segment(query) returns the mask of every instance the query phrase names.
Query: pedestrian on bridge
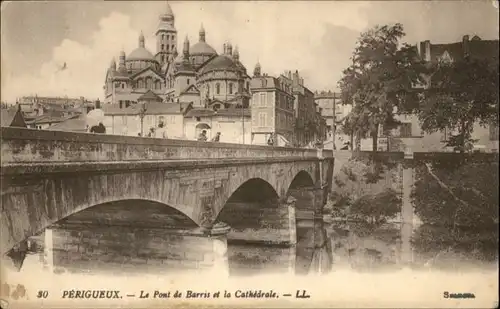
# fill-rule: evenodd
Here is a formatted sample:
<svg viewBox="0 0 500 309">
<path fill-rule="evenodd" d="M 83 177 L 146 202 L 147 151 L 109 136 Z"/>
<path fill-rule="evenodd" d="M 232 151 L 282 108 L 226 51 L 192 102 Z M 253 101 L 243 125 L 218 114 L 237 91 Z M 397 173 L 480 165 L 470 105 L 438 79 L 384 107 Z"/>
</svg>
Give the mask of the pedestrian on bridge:
<svg viewBox="0 0 500 309">
<path fill-rule="evenodd" d="M 221 133 L 219 132 L 217 132 L 216 136 L 210 141 L 215 142 L 219 142 L 220 140 Z"/>
<path fill-rule="evenodd" d="M 160 121 L 156 130 L 156 132 L 155 136 L 159 138 L 167 138 L 167 134 L 165 125 L 164 125 L 163 121 Z"/>
<path fill-rule="evenodd" d="M 196 140 L 201 141 L 207 141 L 206 130 L 203 130 L 198 137 L 198 139 Z"/>
</svg>

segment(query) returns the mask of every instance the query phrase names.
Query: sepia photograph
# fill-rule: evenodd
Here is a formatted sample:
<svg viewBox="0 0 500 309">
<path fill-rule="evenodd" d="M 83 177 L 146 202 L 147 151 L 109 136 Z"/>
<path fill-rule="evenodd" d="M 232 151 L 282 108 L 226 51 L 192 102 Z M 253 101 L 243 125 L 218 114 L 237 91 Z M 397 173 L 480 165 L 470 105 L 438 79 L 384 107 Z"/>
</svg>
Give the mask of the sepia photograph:
<svg viewBox="0 0 500 309">
<path fill-rule="evenodd" d="M 498 308 L 499 264 L 499 0 L 408 1 L 52 1 L 1 1 L 0 309 L 30 308 Z"/>
</svg>

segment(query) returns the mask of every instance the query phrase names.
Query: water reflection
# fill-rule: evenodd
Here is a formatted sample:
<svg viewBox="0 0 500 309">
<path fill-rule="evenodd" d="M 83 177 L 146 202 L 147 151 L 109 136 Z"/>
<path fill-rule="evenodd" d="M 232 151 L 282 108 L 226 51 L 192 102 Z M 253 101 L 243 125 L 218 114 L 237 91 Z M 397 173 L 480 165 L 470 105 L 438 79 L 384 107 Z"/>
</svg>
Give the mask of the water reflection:
<svg viewBox="0 0 500 309">
<path fill-rule="evenodd" d="M 177 264 L 167 261 L 159 261 L 154 257 L 142 257 L 144 261 L 129 256 L 133 247 L 143 246 L 159 241 L 154 236 L 153 232 L 143 230 L 139 233 L 135 233 L 135 241 L 133 244 L 124 234 L 123 227 L 112 226 L 96 227 L 77 225 L 65 225 L 55 238 L 64 236 L 63 242 L 54 247 L 55 272 L 86 273 L 106 273 L 110 271 L 122 273 L 122 275 L 133 274 L 143 271 L 147 273 L 168 273 L 181 271 Z M 297 245 L 288 245 L 262 244 L 228 241 L 227 253 L 230 276 L 250 276 L 266 274 L 291 274 L 304 275 L 312 273 L 325 273 L 330 270 L 333 262 L 331 242 L 324 224 L 313 220 L 298 220 L 297 225 Z M 28 259 L 23 260 L 24 264 L 38 264 L 38 268 L 47 268 L 47 251 L 44 251 L 45 239 L 44 232 L 29 239 L 28 243 L 23 245 L 28 247 Z M 102 229 L 106 229 L 106 235 L 115 235 L 112 240 L 102 237 Z M 93 236 L 93 247 L 89 248 L 89 243 L 82 240 Z M 181 270 L 187 272 L 198 269 L 196 263 L 190 268 Z M 122 253 L 129 250 L 129 254 L 118 255 L 118 251 Z M 17 268 L 23 264 L 16 260 Z M 23 269 L 34 265 L 22 265 Z M 121 250 L 113 252 L 117 247 Z M 144 236 L 139 240 L 138 235 Z"/>
</svg>

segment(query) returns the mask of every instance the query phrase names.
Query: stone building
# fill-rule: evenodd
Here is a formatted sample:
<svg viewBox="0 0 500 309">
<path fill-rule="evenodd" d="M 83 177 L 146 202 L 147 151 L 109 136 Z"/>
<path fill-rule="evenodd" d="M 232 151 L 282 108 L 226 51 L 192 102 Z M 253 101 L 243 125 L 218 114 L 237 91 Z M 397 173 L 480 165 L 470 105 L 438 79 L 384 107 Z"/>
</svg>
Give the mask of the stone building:
<svg viewBox="0 0 500 309">
<path fill-rule="evenodd" d="M 295 118 L 294 127 L 295 136 L 294 140 L 297 146 L 302 146 L 308 145 L 314 142 L 322 136 L 321 120 L 317 114 L 317 107 L 314 100 L 314 93 L 304 85 L 304 80 L 299 73 L 297 69 L 294 73 L 288 71 L 281 75 L 280 78 L 282 80 L 291 87 L 294 98 L 294 114 Z"/>
<path fill-rule="evenodd" d="M 497 62 L 498 67 L 499 51 L 499 40 L 483 40 L 476 35 L 471 38 L 465 34 L 460 42 L 440 44 L 432 44 L 429 40 L 418 43 L 416 47 L 421 58 L 427 62 L 434 63 L 439 61 L 452 62 L 466 57 L 490 59 Z M 430 134 L 425 133 L 421 128 L 417 115 L 399 115 L 398 118 L 402 123 L 400 127 L 390 134 L 394 137 L 389 139 L 389 148 L 394 151 L 398 150 L 402 151 L 406 148 L 411 148 L 415 151 L 452 151 L 452 147 L 445 147 L 446 143 L 452 134 L 456 134 L 459 132 L 448 132 L 447 130 Z M 493 123 L 489 125 L 485 126 L 475 123 L 471 138 L 477 140 L 474 146 L 476 151 L 498 152 L 498 123 Z M 367 141 L 365 148 L 372 148 Z M 428 85 L 420 85 L 423 87 L 428 87 Z M 388 147 L 382 147 L 384 151 Z"/>
<path fill-rule="evenodd" d="M 104 87 L 106 103 L 129 102 L 133 104 L 137 102 L 137 98 L 150 90 L 167 102 L 193 102 L 193 107 L 206 107 L 214 101 L 218 101 L 230 105 L 248 105 L 249 95 L 248 89 L 250 78 L 247 74 L 244 65 L 240 62 L 238 49 L 228 42 L 224 44 L 222 53 L 218 54 L 216 50 L 206 42 L 207 34 L 202 24 L 199 34 L 198 42 L 191 46 L 188 36 L 184 40 L 181 53 L 178 53 L 178 40 L 174 14 L 168 2 L 165 12 L 159 16 L 159 22 L 156 32 L 156 50 L 155 55 L 145 48 L 145 36 L 141 33 L 138 39 L 138 47 L 126 56 L 124 50 L 120 52 L 118 67 L 114 59 L 107 70 Z"/>
<path fill-rule="evenodd" d="M 254 71 L 254 76 L 251 81 L 250 86 L 252 97 L 251 103 L 252 125 L 252 144 L 266 144 L 271 135 L 274 142 L 278 145 L 290 144 L 295 141 L 294 130 L 295 125 L 294 98 L 291 85 L 281 78 L 276 78 L 265 74 L 261 74 L 261 69 L 260 64 L 257 64 Z"/>
<path fill-rule="evenodd" d="M 209 133 L 209 137 L 220 129 L 231 133 L 222 135 L 221 141 L 244 141 L 244 136 L 250 128 L 249 93 L 250 78 L 245 67 L 240 61 L 238 48 L 227 42 L 223 45 L 222 53 L 218 54 L 216 50 L 207 43 L 207 34 L 202 24 L 199 33 L 198 43 L 191 45 L 188 36 L 183 41 L 181 53 L 178 53 L 178 37 L 175 25 L 175 16 L 168 3 L 165 12 L 159 16 L 159 22 L 156 32 L 156 50 L 155 54 L 145 49 L 145 39 L 142 32 L 138 40 L 138 47 L 127 56 L 121 50 L 118 67 L 113 59 L 107 71 L 104 88 L 105 94 L 105 102 L 113 104 L 113 108 L 104 108 L 107 115 L 114 117 L 114 112 L 121 114 L 125 112 L 135 114 L 132 110 L 141 110 L 139 98 L 149 91 L 160 98 L 162 103 L 156 102 L 151 106 L 168 103 L 174 110 L 181 109 L 186 120 L 176 122 L 179 138 L 195 139 L 202 126 Z M 190 105 L 191 112 L 183 108 Z M 115 111 L 121 101 L 122 107 Z M 249 124 L 247 129 L 243 129 L 245 123 Z M 128 130 L 135 133 L 137 129 Z"/>
</svg>

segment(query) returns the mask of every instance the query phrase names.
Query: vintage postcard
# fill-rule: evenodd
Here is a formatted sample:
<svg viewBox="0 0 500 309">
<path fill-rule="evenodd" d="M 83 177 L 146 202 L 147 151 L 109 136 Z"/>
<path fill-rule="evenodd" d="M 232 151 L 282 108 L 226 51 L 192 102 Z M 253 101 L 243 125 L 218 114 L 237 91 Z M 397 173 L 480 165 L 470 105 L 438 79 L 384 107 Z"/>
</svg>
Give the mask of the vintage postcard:
<svg viewBox="0 0 500 309">
<path fill-rule="evenodd" d="M 499 20 L 499 1 L 465 1 L 2 1 L 1 6 L 1 121 L 0 308 L 494 308 L 498 306 Z"/>
</svg>

